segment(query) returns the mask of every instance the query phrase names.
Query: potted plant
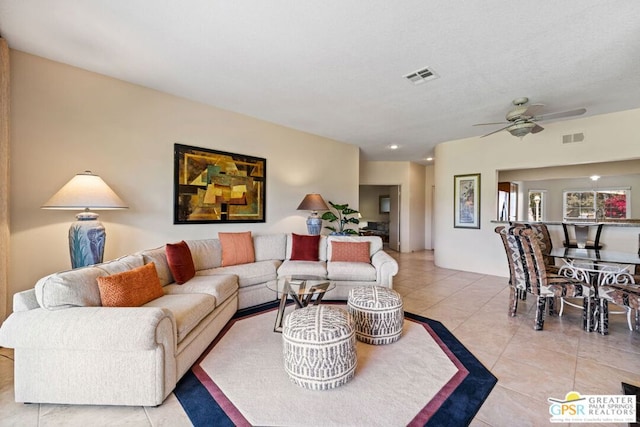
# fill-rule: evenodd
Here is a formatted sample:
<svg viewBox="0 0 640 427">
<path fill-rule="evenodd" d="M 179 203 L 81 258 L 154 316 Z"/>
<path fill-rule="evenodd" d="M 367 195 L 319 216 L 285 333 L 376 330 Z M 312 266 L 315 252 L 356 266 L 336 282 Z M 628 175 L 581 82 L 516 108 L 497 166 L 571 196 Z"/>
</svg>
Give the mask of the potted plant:
<svg viewBox="0 0 640 427">
<path fill-rule="evenodd" d="M 331 222 L 337 222 L 337 228 L 333 226 L 326 226 L 324 227 L 332 231 L 331 235 L 353 235 L 358 234 L 358 231 L 350 228 L 346 228 L 347 224 L 359 224 L 359 221 L 357 217 L 350 217 L 350 215 L 357 215 L 359 211 L 349 208 L 349 204 L 336 204 L 330 201 L 328 202 L 335 211 L 336 209 L 337 215 L 331 211 L 327 211 L 322 215 L 322 219 Z"/>
</svg>

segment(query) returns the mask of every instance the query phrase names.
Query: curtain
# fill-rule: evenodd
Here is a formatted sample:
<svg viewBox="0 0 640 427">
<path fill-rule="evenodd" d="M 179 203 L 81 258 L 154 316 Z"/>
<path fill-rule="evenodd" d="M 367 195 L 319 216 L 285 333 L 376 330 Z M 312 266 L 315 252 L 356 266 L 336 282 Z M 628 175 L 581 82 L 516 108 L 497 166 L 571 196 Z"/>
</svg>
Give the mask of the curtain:
<svg viewBox="0 0 640 427">
<path fill-rule="evenodd" d="M 9 241 L 10 236 L 9 231 L 9 130 L 10 108 L 10 98 L 9 77 L 10 73 L 9 64 L 9 49 L 6 40 L 0 37 L 0 321 L 4 321 L 10 311 L 8 305 L 9 300 L 8 291 Z"/>
</svg>

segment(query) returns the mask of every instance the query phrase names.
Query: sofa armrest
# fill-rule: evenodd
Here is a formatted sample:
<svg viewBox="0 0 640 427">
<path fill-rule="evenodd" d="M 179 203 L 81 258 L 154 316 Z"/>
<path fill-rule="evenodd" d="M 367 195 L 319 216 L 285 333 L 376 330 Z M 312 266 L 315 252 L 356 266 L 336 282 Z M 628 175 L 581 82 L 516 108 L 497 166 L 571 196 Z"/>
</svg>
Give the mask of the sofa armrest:
<svg viewBox="0 0 640 427">
<path fill-rule="evenodd" d="M 40 306 L 37 300 L 36 296 L 35 289 L 27 290 L 15 293 L 13 297 L 13 311 L 26 311 L 39 308 Z"/>
<path fill-rule="evenodd" d="M 392 288 L 393 276 L 397 275 L 398 269 L 397 261 L 384 251 L 377 251 L 371 258 L 372 265 L 376 268 L 377 280 L 378 284 Z"/>
<path fill-rule="evenodd" d="M 160 342 L 167 346 L 167 334 L 172 333 L 170 340 L 175 348 L 176 324 L 171 313 L 167 309 L 152 307 L 118 308 L 109 307 L 78 307 L 52 311 L 40 308 L 27 311 L 15 312 L 8 317 L 0 329 L 0 346 L 12 348 L 36 348 L 92 351 L 96 350 L 123 351 L 133 351 L 154 349 Z"/>
</svg>

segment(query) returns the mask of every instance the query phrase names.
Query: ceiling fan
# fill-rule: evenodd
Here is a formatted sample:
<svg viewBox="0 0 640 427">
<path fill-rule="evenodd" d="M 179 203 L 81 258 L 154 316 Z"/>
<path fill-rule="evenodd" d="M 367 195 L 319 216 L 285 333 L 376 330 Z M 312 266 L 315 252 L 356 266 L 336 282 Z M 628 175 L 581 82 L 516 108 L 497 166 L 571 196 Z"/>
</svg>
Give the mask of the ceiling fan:
<svg viewBox="0 0 640 427">
<path fill-rule="evenodd" d="M 496 133 L 505 130 L 509 131 L 512 135 L 521 139 L 529 133 L 537 133 L 545 129 L 536 122 L 544 120 L 550 120 L 581 115 L 587 112 L 585 108 L 578 109 L 562 112 L 543 114 L 539 114 L 544 106 L 543 104 L 537 104 L 525 105 L 530 100 L 526 97 L 521 97 L 512 101 L 515 107 L 505 115 L 506 122 L 487 123 L 475 124 L 472 126 L 497 125 L 507 125 L 482 136 L 485 137 Z"/>
</svg>

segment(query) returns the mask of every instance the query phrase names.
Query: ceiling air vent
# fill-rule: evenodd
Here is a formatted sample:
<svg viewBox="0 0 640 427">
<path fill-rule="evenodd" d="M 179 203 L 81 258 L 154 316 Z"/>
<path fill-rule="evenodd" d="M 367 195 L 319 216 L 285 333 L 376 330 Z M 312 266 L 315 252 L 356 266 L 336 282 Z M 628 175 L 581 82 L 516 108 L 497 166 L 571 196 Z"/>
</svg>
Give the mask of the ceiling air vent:
<svg viewBox="0 0 640 427">
<path fill-rule="evenodd" d="M 575 133 L 577 134 L 573 134 L 563 135 L 562 139 L 562 143 L 565 144 L 569 143 L 582 142 L 584 139 L 584 134 L 582 133 Z"/>
<path fill-rule="evenodd" d="M 424 83 L 429 80 L 432 80 L 438 78 L 438 76 L 433 70 L 428 67 L 426 67 L 419 70 L 409 73 L 403 77 L 415 85 L 418 85 Z"/>
</svg>

